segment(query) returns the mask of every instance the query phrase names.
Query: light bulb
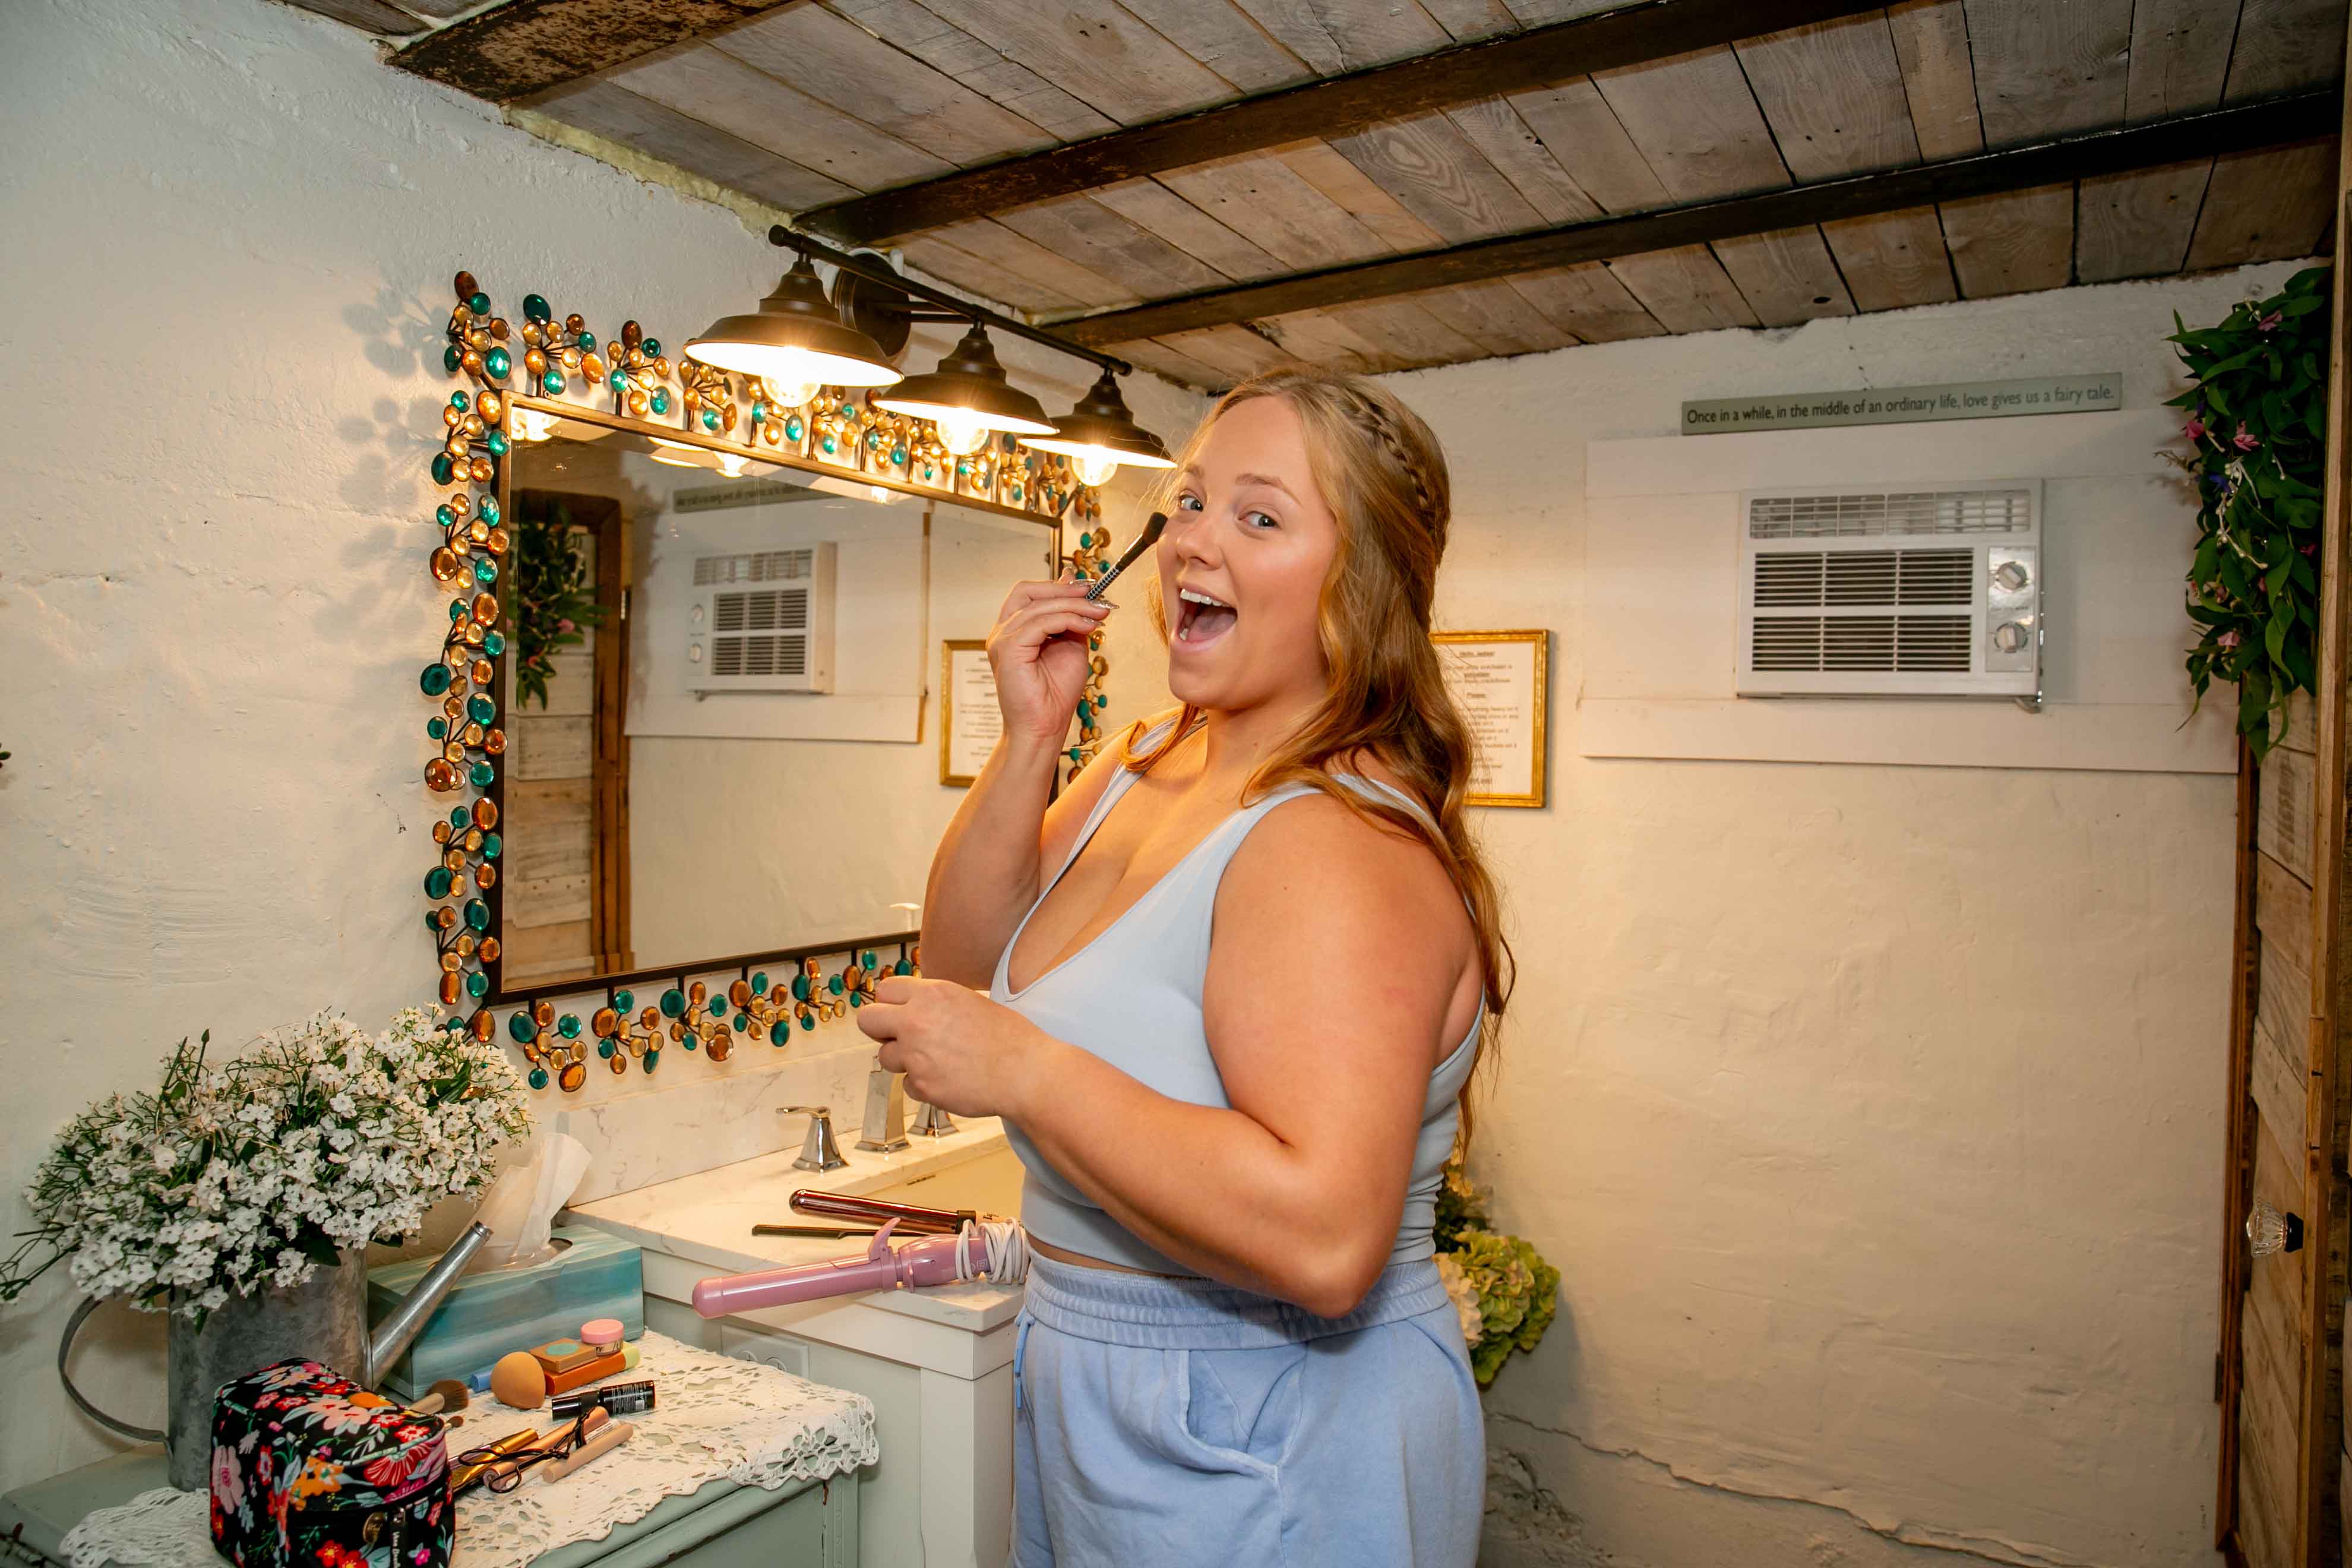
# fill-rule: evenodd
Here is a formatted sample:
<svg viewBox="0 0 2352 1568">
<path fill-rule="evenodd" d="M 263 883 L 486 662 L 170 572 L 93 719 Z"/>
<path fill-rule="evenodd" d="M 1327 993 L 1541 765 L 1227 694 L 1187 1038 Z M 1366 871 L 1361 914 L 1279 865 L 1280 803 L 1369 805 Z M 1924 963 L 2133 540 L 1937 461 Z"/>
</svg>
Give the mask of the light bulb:
<svg viewBox="0 0 2352 1568">
<path fill-rule="evenodd" d="M 763 378 L 777 407 L 790 409 L 803 407 L 813 400 L 822 386 L 822 381 L 814 378 L 803 380 L 780 380 L 772 378 Z"/>
<path fill-rule="evenodd" d="M 749 464 L 748 459 L 739 454 L 726 453 L 719 457 L 719 470 L 725 477 L 733 478 L 741 477 L 748 469 Z"/>
<path fill-rule="evenodd" d="M 944 410 L 934 417 L 943 447 L 950 454 L 960 457 L 972 455 L 987 444 L 991 435 L 991 427 L 978 413 L 961 410 Z"/>
<path fill-rule="evenodd" d="M 1089 487 L 1098 487 L 1109 479 L 1120 466 L 1119 455 L 1104 448 L 1094 448 L 1072 455 L 1071 458 L 1076 474 L 1081 482 Z"/>
<path fill-rule="evenodd" d="M 529 443 L 547 439 L 551 433 L 555 421 L 554 416 L 530 409 L 518 410 L 522 438 Z"/>
</svg>

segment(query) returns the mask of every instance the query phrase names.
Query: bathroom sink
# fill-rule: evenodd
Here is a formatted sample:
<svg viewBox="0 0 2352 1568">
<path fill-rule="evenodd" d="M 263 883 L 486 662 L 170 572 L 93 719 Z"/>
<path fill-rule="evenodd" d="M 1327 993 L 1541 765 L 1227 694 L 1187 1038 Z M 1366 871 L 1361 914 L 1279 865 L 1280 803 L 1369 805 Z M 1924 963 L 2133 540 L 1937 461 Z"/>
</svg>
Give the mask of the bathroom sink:
<svg viewBox="0 0 2352 1568">
<path fill-rule="evenodd" d="M 950 1210 L 971 1209 L 978 1213 L 1009 1218 L 1019 1217 L 1024 1168 L 1011 1147 L 999 1147 L 982 1155 L 939 1170 L 922 1173 L 889 1185 L 866 1190 L 857 1194 L 883 1200 Z"/>
</svg>

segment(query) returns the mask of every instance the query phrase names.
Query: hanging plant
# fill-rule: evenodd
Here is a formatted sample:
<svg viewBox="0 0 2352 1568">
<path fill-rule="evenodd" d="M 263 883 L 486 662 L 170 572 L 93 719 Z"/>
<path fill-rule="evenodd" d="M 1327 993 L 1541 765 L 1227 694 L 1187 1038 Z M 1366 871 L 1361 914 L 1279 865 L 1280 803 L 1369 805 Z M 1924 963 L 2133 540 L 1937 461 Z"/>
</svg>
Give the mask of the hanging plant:
<svg viewBox="0 0 2352 1568">
<path fill-rule="evenodd" d="M 1532 1352 L 1555 1317 L 1560 1275 L 1525 1239 L 1488 1230 L 1486 1193 L 1468 1179 L 1457 1152 L 1444 1167 L 1433 1228 L 1436 1268 L 1457 1310 L 1476 1383 L 1482 1389 L 1489 1385 L 1513 1351 Z"/>
<path fill-rule="evenodd" d="M 2317 632 L 2318 563 L 2328 389 L 2330 268 L 2299 272 L 2268 300 L 2242 301 L 2218 326 L 2191 331 L 2177 317 L 2173 342 L 2195 385 L 2168 403 L 2189 411 L 2181 432 L 2190 452 L 2162 454 L 2187 472 L 2197 492 L 2199 536 L 2188 583 L 2187 609 L 2200 634 L 2185 662 L 2200 701 L 2215 679 L 2238 685 L 2237 728 L 2259 759 L 2284 729 L 2290 694 L 2313 689 Z"/>
<path fill-rule="evenodd" d="M 535 700 L 544 709 L 554 651 L 584 644 L 583 627 L 602 626 L 604 613 L 575 547 L 570 512 L 562 501 L 531 500 L 520 504 L 515 544 L 516 583 L 515 679 L 519 707 Z"/>
</svg>

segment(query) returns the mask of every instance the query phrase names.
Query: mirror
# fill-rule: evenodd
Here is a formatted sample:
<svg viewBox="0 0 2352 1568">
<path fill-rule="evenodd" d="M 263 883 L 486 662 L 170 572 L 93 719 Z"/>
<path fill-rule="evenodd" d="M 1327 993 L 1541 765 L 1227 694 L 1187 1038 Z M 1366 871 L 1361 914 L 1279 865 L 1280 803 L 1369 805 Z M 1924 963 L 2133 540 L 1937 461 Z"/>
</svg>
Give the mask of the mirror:
<svg viewBox="0 0 2352 1568">
<path fill-rule="evenodd" d="M 782 462 L 622 418 L 515 399 L 499 503 L 511 536 L 505 561 L 510 650 L 500 677 L 509 751 L 494 791 L 506 847 L 489 927 L 499 937 L 494 1001 L 646 972 L 715 968 L 796 948 L 865 944 L 915 927 L 929 858 L 961 795 L 940 782 L 940 643 L 985 637 L 1012 582 L 1055 573 L 1054 520 L 916 493 Z"/>
</svg>

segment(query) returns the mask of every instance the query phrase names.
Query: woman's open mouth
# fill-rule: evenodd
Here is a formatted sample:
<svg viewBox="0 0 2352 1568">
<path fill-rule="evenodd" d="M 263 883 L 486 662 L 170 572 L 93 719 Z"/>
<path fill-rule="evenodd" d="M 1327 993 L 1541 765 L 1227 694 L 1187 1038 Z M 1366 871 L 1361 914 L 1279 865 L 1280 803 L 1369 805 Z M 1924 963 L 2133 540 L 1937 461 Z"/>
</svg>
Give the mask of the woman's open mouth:
<svg viewBox="0 0 2352 1568">
<path fill-rule="evenodd" d="M 1175 637 L 1189 647 L 1200 647 L 1221 637 L 1235 624 L 1237 613 L 1232 605 L 1195 590 L 1180 588 L 1180 614 Z"/>
</svg>

